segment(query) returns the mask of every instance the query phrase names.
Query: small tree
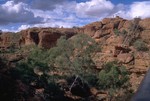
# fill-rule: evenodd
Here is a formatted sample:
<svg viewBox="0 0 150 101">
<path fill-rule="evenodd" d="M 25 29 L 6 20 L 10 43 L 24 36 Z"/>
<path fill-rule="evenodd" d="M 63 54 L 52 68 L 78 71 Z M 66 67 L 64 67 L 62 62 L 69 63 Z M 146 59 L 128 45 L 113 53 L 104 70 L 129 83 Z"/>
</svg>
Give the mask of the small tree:
<svg viewBox="0 0 150 101">
<path fill-rule="evenodd" d="M 65 74 L 66 75 L 70 76 L 70 77 L 75 75 L 77 80 L 77 78 L 83 78 L 85 77 L 88 78 L 88 74 L 91 75 L 93 70 L 94 70 L 95 65 L 93 61 L 92 62 L 92 58 L 95 52 L 97 52 L 98 48 L 98 46 L 94 40 L 90 37 L 84 34 L 80 34 L 78 35 L 77 35 L 68 40 L 64 37 L 64 36 L 59 39 L 57 43 L 57 46 L 53 48 L 48 51 L 52 54 L 48 57 L 50 57 L 51 61 L 50 65 L 54 67 L 61 68 Z"/>
<path fill-rule="evenodd" d="M 146 43 L 141 40 L 136 40 L 133 45 L 134 45 L 135 48 L 139 51 L 148 51 L 148 47 L 147 47 Z"/>
<path fill-rule="evenodd" d="M 117 36 L 122 36 L 124 37 L 129 33 L 125 30 L 119 31 L 118 29 L 114 29 L 114 34 Z"/>
<path fill-rule="evenodd" d="M 120 66 L 118 65 L 114 62 L 109 62 L 104 65 L 104 69 L 103 70 L 99 72 L 98 84 L 101 89 L 114 89 L 122 87 L 128 80 L 128 73 L 124 66 Z"/>
<path fill-rule="evenodd" d="M 31 79 L 28 77 L 32 76 L 36 78 L 37 78 L 37 72 L 36 74 L 34 70 L 39 70 L 40 73 L 41 71 L 41 76 L 44 75 L 50 75 L 50 77 L 52 77 L 53 82 L 57 81 L 57 77 L 60 76 L 59 73 L 62 73 L 64 77 L 72 78 L 74 75 L 75 77 L 73 81 L 70 85 L 70 90 L 74 87 L 75 81 L 80 79 L 83 81 L 89 82 L 89 84 L 95 79 L 89 77 L 91 76 L 95 77 L 95 74 L 93 74 L 94 69 L 95 65 L 92 59 L 92 56 L 93 58 L 95 52 L 97 52 L 98 48 L 98 46 L 94 40 L 90 37 L 84 34 L 80 34 L 75 36 L 70 39 L 68 39 L 64 36 L 61 37 L 57 42 L 57 43 L 56 47 L 54 47 L 48 50 L 41 49 L 36 47 L 31 50 L 29 55 L 27 59 L 22 62 L 18 67 L 24 67 L 20 70 L 24 72 L 21 74 L 29 75 L 24 79 Z M 25 70 L 29 70 L 28 74 Z M 50 80 L 52 79 L 48 79 L 46 80 Z"/>
</svg>

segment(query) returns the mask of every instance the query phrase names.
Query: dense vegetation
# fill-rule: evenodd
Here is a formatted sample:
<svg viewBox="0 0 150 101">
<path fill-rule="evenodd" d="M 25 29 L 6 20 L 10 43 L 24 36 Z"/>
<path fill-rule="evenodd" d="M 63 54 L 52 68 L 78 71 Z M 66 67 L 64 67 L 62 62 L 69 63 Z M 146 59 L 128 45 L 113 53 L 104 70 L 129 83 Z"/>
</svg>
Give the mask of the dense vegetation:
<svg viewBox="0 0 150 101">
<path fill-rule="evenodd" d="M 148 48 L 145 42 L 141 40 L 136 40 L 133 45 L 134 45 L 135 48 L 139 51 L 148 51 Z"/>
<path fill-rule="evenodd" d="M 102 70 L 97 70 L 95 65 L 93 61 L 93 57 L 94 57 L 96 53 L 100 51 L 100 46 L 90 37 L 84 34 L 78 34 L 69 39 L 63 36 L 58 40 L 56 46 L 50 49 L 46 49 L 38 48 L 37 46 L 23 47 L 17 52 L 28 55 L 25 58 L 15 64 L 15 68 L 10 69 L 8 73 L 3 73 L 1 74 L 9 76 L 13 81 L 14 86 L 12 91 L 6 91 L 13 93 L 12 97 L 15 101 L 26 100 L 30 98 L 34 98 L 34 100 L 40 99 L 40 101 L 73 101 L 73 96 L 79 96 L 75 99 L 78 101 L 96 101 L 101 99 L 93 96 L 90 91 L 90 87 L 94 87 L 99 90 L 104 90 L 108 91 L 111 95 L 116 93 L 115 92 L 123 87 L 127 87 L 128 81 L 128 74 L 127 70 L 116 62 L 111 62 L 104 65 Z M 7 99 L 7 96 L 0 95 L 2 99 L 3 98 Z M 17 87 L 20 89 L 13 90 Z M 2 87 L 0 84 L 0 90 Z M 4 87 L 2 91 L 6 89 Z M 5 95 L 9 96 L 9 93 Z M 42 91 L 37 92 L 41 89 Z M 5 66 L 1 68 L 6 68 Z"/>
</svg>

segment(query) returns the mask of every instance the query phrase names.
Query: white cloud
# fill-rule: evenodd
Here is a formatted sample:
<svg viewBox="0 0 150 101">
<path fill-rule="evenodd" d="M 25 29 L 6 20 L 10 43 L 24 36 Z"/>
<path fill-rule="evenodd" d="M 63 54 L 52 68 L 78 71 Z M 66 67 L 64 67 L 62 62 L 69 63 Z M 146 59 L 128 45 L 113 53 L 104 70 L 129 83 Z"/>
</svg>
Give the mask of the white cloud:
<svg viewBox="0 0 150 101">
<path fill-rule="evenodd" d="M 61 26 L 65 27 L 80 26 L 95 21 L 100 20 L 106 17 L 113 17 L 114 15 L 118 16 L 117 15 L 127 19 L 131 19 L 135 17 L 139 16 L 142 18 L 150 17 L 150 12 L 149 14 L 150 8 L 150 1 L 147 1 L 135 2 L 129 5 L 121 4 L 116 4 L 116 5 L 111 2 L 111 0 L 83 0 L 85 1 L 79 3 L 74 0 L 6 0 L 5 4 L 1 4 L 0 6 L 0 27 L 6 29 L 7 31 L 8 27 L 7 28 L 1 27 L 1 26 L 6 25 L 6 24 L 11 26 L 10 30 L 14 30 L 14 29 L 19 30 L 25 29 L 31 27 L 61 27 Z M 13 25 L 17 24 L 21 26 L 16 26 L 12 29 L 12 28 L 11 24 Z"/>
<path fill-rule="evenodd" d="M 103 0 L 90 0 L 90 1 L 79 3 L 77 4 L 76 9 L 77 15 L 82 18 L 86 17 L 89 18 L 93 17 L 103 19 L 101 18 L 108 17 L 113 17 L 115 15 L 121 16 L 121 17 L 129 19 L 134 19 L 132 18 L 138 17 L 145 18 L 150 17 L 150 12 L 149 14 L 150 8 L 150 1 L 133 2 L 132 4 L 128 5 L 120 4 L 114 5 L 111 1 Z"/>
<path fill-rule="evenodd" d="M 135 2 L 130 5 L 126 5 L 120 4 L 122 5 L 117 5 L 115 9 L 116 9 L 116 12 L 112 14 L 114 14 L 120 16 L 127 19 L 132 19 L 136 17 L 146 18 L 150 17 L 150 12 L 149 14 L 150 8 L 150 1 L 144 1 L 140 2 Z"/>
<path fill-rule="evenodd" d="M 85 17 L 83 16 L 92 17 L 101 17 L 108 16 L 113 9 L 114 9 L 114 5 L 109 1 L 103 0 L 93 0 L 85 2 L 81 3 L 78 3 L 76 7 L 76 9 L 78 16 L 82 16 Z"/>
<path fill-rule="evenodd" d="M 3 10 L 4 8 L 6 10 L 10 13 L 13 12 L 18 13 L 21 9 L 21 5 L 22 7 L 23 3 L 14 4 L 14 2 L 13 1 L 9 1 L 7 2 L 1 6 Z"/>
<path fill-rule="evenodd" d="M 141 2 L 137 2 L 133 3 L 130 7 L 131 7 L 130 11 L 128 12 L 129 16 L 133 17 L 131 18 L 138 17 L 145 18 L 150 17 L 150 1 L 145 1 Z"/>
<path fill-rule="evenodd" d="M 24 30 L 31 27 L 31 25 L 22 25 L 18 28 L 17 32 L 18 31 Z"/>
<path fill-rule="evenodd" d="M 1 26 L 3 24 L 18 23 L 37 23 L 42 22 L 42 18 L 38 17 L 34 17 L 34 15 L 30 10 L 29 12 L 27 4 L 25 4 L 21 2 L 17 3 L 17 4 L 13 1 L 8 1 L 4 4 L 0 5 L 0 22 Z"/>
</svg>

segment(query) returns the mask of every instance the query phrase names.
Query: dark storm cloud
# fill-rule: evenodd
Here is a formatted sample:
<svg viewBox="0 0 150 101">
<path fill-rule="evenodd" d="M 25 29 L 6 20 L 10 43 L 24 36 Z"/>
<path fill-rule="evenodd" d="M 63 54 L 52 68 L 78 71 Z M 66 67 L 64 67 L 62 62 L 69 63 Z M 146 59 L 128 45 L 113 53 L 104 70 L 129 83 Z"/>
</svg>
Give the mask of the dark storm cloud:
<svg viewBox="0 0 150 101">
<path fill-rule="evenodd" d="M 29 11 L 30 10 L 25 9 L 25 4 L 21 3 L 17 3 L 16 5 L 13 1 L 9 1 L 4 4 L 0 5 L 0 23 L 1 25 L 5 24 L 14 23 L 25 23 L 32 24 L 30 23 L 34 24 L 33 23 L 35 24 L 40 22 L 44 19 L 43 18 L 37 17 L 34 16 L 33 12 Z"/>
<path fill-rule="evenodd" d="M 45 10 L 43 11 L 48 10 L 52 10 L 56 8 L 58 4 L 59 5 L 63 5 L 67 0 L 12 0 L 16 3 L 22 2 L 28 4 L 31 8 L 36 9 Z M 69 0 L 71 1 L 73 0 Z"/>
<path fill-rule="evenodd" d="M 32 8 L 36 9 L 45 10 L 43 11 L 47 10 L 51 10 L 55 9 L 58 5 L 62 5 L 67 1 L 65 0 L 32 0 L 31 5 Z"/>
</svg>

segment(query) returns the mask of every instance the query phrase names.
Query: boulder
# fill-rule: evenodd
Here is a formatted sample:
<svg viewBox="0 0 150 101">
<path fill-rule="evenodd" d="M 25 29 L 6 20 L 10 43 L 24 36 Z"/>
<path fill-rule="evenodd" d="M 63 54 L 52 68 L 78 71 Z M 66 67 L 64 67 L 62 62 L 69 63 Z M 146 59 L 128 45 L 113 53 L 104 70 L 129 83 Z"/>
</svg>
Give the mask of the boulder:
<svg viewBox="0 0 150 101">
<path fill-rule="evenodd" d="M 111 30 L 97 30 L 94 35 L 93 38 L 95 38 L 95 39 L 103 37 L 109 35 L 111 32 Z"/>
<path fill-rule="evenodd" d="M 98 21 L 99 22 L 95 22 L 91 24 L 96 27 L 94 28 L 97 30 L 101 29 L 103 25 L 102 24 L 102 23 Z"/>
<path fill-rule="evenodd" d="M 143 31 L 142 31 L 140 35 L 143 40 L 148 43 L 150 43 L 150 30 L 145 30 Z"/>
<path fill-rule="evenodd" d="M 126 21 L 124 19 L 117 16 L 116 18 L 105 18 L 101 21 L 103 25 L 104 25 L 108 26 L 105 28 L 118 28 L 118 27 L 120 23 L 121 22 Z"/>
<path fill-rule="evenodd" d="M 103 31 L 99 30 L 97 31 L 96 31 L 93 37 L 93 38 L 98 39 L 96 38 L 100 38 L 100 37 L 102 33 L 102 32 Z"/>
<path fill-rule="evenodd" d="M 147 60 L 143 58 L 144 59 L 141 58 L 139 59 L 135 59 L 135 67 L 138 68 L 144 69 L 148 68 L 150 64 L 150 60 Z"/>
<path fill-rule="evenodd" d="M 106 24 L 110 23 L 112 19 L 110 18 L 104 18 L 101 22 L 103 23 L 101 24 Z"/>
<path fill-rule="evenodd" d="M 96 22 L 92 23 L 83 27 L 84 29 L 84 34 L 86 34 L 92 37 L 93 37 L 96 31 L 101 29 L 102 25 L 101 22 Z"/>
<path fill-rule="evenodd" d="M 150 18 L 146 18 L 146 19 L 141 20 L 139 23 L 140 26 L 145 30 L 150 30 Z"/>
<path fill-rule="evenodd" d="M 109 24 L 105 24 L 102 28 L 104 30 L 114 29 L 114 25 L 115 27 L 114 23 L 107 23 Z"/>
<path fill-rule="evenodd" d="M 134 56 L 132 54 L 128 53 L 122 53 L 124 54 L 119 54 L 117 57 L 118 61 L 122 63 L 127 64 L 133 61 L 134 61 Z"/>
<path fill-rule="evenodd" d="M 94 87 L 92 87 L 91 86 L 90 91 L 92 95 L 97 95 L 99 91 L 99 90 Z"/>
<path fill-rule="evenodd" d="M 102 101 L 108 99 L 108 92 L 104 91 L 106 92 L 102 91 L 101 91 L 93 87 L 91 89 L 90 87 L 91 94 L 94 95 L 96 101 L 99 100 L 97 101 Z"/>
</svg>

